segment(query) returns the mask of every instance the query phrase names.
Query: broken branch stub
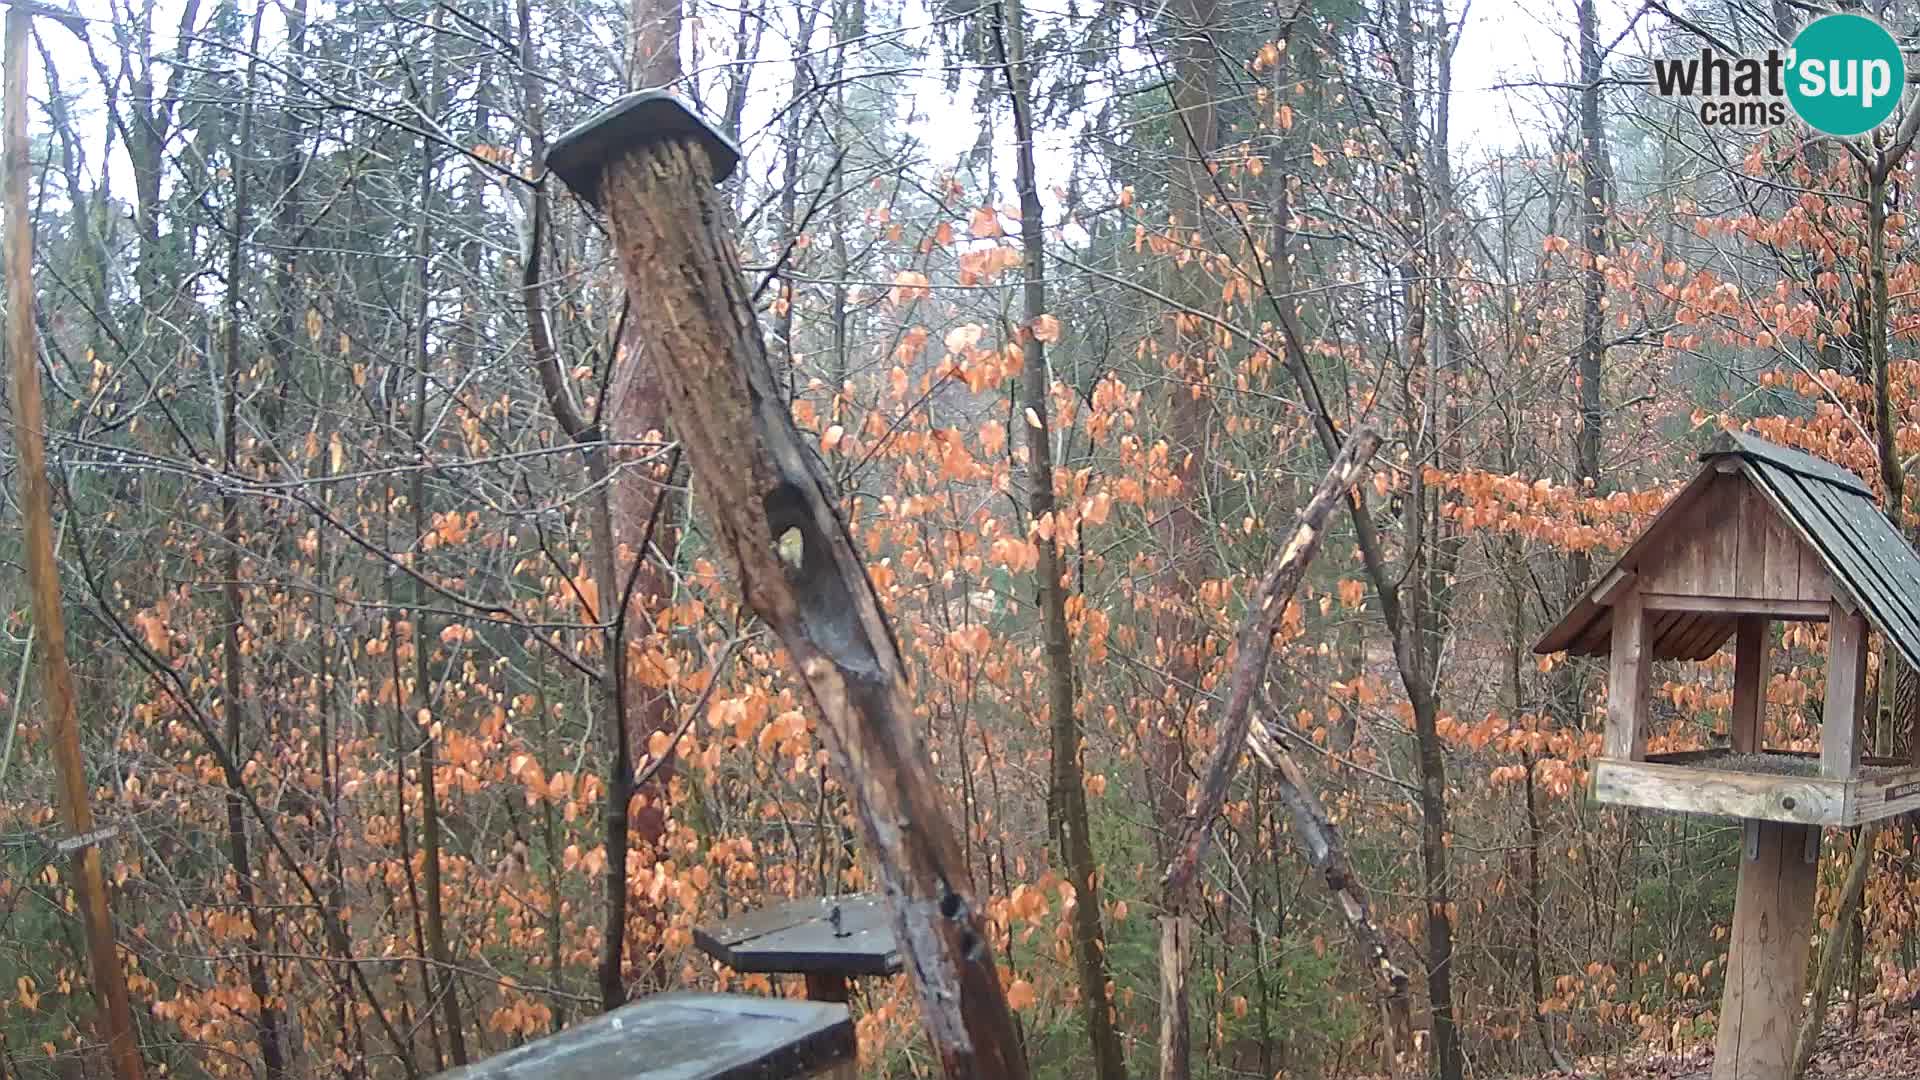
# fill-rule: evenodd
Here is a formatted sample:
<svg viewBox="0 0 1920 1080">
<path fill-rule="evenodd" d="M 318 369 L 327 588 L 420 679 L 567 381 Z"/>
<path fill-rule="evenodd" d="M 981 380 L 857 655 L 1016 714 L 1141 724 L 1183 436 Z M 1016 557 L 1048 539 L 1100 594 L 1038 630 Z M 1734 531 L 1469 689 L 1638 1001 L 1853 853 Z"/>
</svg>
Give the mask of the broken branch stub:
<svg viewBox="0 0 1920 1080">
<path fill-rule="evenodd" d="M 980 905 L 915 729 L 899 652 L 850 534 L 839 517 L 833 481 L 778 395 L 734 245 L 719 227 L 726 208 L 714 185 L 738 160 L 731 144 L 670 95 L 651 90 L 627 97 L 555 142 L 548 168 L 605 211 L 633 308 L 666 394 L 672 422 L 744 599 L 780 638 L 821 714 L 827 745 L 848 791 L 889 907 L 929 1038 L 949 1077 L 1025 1078 L 1028 1070 L 993 962 Z"/>
</svg>

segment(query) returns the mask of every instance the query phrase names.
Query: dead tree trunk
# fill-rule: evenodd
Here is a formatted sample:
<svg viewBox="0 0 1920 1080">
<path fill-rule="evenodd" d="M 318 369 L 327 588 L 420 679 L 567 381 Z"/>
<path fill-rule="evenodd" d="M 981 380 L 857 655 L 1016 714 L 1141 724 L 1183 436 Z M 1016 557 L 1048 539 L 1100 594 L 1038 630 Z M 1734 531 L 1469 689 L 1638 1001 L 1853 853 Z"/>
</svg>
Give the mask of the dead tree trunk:
<svg viewBox="0 0 1920 1080">
<path fill-rule="evenodd" d="M 1264 679 L 1272 641 L 1287 607 L 1323 537 L 1326 519 L 1364 472 L 1380 441 L 1376 433 L 1365 431 L 1346 442 L 1321 483 L 1286 535 L 1286 544 L 1257 587 L 1238 634 L 1235 663 L 1227 687 L 1223 721 L 1198 794 L 1187 813 L 1162 878 L 1161 998 L 1163 1006 L 1185 1011 L 1192 910 L 1198 898 L 1198 873 L 1214 820 L 1223 807 L 1242 753 L 1251 747 L 1280 774 L 1283 801 L 1290 807 L 1315 868 L 1327 873 L 1330 886 L 1339 895 L 1354 882 L 1339 843 L 1325 839 L 1331 825 L 1315 799 L 1302 796 L 1303 780 L 1295 768 L 1291 773 L 1275 763 L 1284 755 L 1263 726 L 1260 739 L 1251 739 L 1254 702 Z M 1367 915 L 1361 921 L 1370 932 L 1369 968 L 1377 973 L 1392 1032 L 1407 1031 L 1407 977 L 1391 964 L 1383 936 Z M 1168 1067 L 1183 1068 L 1181 1060 L 1168 1060 L 1163 1047 L 1162 1080 L 1168 1080 Z M 1352 922 L 1355 910 L 1366 913 L 1363 897 L 1357 905 L 1342 902 Z M 1330 868 L 1329 853 L 1339 853 L 1338 865 Z"/>
<path fill-rule="evenodd" d="M 830 752 L 851 798 L 919 998 L 929 1041 L 949 1077 L 1027 1078 L 1027 1067 L 993 962 L 981 908 L 914 724 L 898 647 L 837 507 L 837 494 L 823 465 L 781 402 L 733 243 L 717 229 L 728 209 L 714 186 L 737 164 L 737 150 L 668 94 L 642 92 L 623 99 L 556 142 L 548 165 L 578 194 L 604 207 L 636 317 L 653 332 L 647 356 L 657 367 L 687 460 L 715 518 L 715 538 L 748 604 L 778 635 L 820 715 Z"/>
</svg>

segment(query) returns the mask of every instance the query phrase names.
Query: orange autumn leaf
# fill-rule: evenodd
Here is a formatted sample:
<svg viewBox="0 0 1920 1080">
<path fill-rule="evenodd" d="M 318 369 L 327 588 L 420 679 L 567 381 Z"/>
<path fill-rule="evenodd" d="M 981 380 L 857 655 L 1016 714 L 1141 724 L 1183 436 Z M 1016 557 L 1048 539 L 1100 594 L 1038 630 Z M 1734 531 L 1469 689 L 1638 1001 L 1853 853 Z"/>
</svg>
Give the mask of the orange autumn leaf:
<svg viewBox="0 0 1920 1080">
<path fill-rule="evenodd" d="M 926 298 L 929 294 L 929 278 L 923 273 L 915 271 L 900 271 L 893 277 L 893 285 L 889 292 L 889 299 L 897 306 L 902 306 L 915 300 Z"/>
<path fill-rule="evenodd" d="M 986 239 L 993 238 L 1003 235 L 998 219 L 998 214 L 990 207 L 981 207 L 972 212 L 969 229 L 974 238 Z"/>
<path fill-rule="evenodd" d="M 1007 990 L 1007 1002 L 1010 1008 L 1017 1010 L 1023 1010 L 1031 1008 L 1037 1003 L 1037 993 L 1031 983 L 1024 979 L 1016 979 L 1009 986 Z"/>
</svg>

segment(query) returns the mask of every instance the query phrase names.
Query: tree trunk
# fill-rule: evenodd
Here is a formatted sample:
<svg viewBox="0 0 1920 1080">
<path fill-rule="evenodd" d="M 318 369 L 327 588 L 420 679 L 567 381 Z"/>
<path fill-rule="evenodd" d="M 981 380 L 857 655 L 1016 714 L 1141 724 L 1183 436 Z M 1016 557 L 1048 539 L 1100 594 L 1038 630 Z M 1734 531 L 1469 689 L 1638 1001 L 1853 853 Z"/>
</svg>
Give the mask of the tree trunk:
<svg viewBox="0 0 1920 1080">
<path fill-rule="evenodd" d="M 244 365 L 240 354 L 241 282 L 244 271 L 243 240 L 248 228 L 250 160 L 253 150 L 254 91 L 262 5 L 254 13 L 250 59 L 236 143 L 229 158 L 233 175 L 232 207 L 227 257 L 223 335 L 224 364 L 221 408 L 222 468 L 236 483 L 222 486 L 223 703 L 224 735 L 227 751 L 241 762 L 249 757 L 241 743 L 245 693 L 240 629 L 245 618 L 241 584 L 243 538 L 236 487 L 238 481 L 238 402 Z M 285 1075 L 281 1013 L 276 1003 L 264 954 L 274 948 L 273 914 L 258 903 L 241 793 L 230 790 L 226 797 L 229 858 L 236 877 L 237 899 L 252 924 L 253 939 L 245 957 L 249 987 L 258 1003 L 257 1030 L 265 1077 L 274 1080 Z"/>
<path fill-rule="evenodd" d="M 1154 531 L 1162 566 L 1154 584 L 1159 611 L 1153 629 L 1168 672 L 1168 691 L 1163 715 L 1149 718 L 1145 751 L 1156 853 L 1163 866 L 1177 856 L 1175 837 L 1186 814 L 1187 762 L 1183 737 L 1204 662 L 1199 624 L 1189 608 L 1191 596 L 1210 571 L 1201 503 L 1209 453 L 1211 404 L 1206 388 L 1210 343 L 1199 322 L 1182 312 L 1174 314 L 1169 344 L 1168 440 L 1171 470 L 1180 483 L 1179 492 Z M 1217 149 L 1216 48 L 1210 33 L 1218 19 L 1216 0 L 1181 0 L 1170 22 L 1176 148 L 1183 151 L 1171 182 L 1175 236 L 1185 231 L 1200 249 L 1204 208 L 1215 191 L 1210 162 Z M 1183 972 L 1191 933 L 1184 897 L 1162 913 L 1161 1080 L 1184 1080 L 1190 1073 L 1190 1005 L 1185 977 L 1168 978 L 1163 965 L 1177 961 Z M 1198 310 L 1208 301 L 1208 283 L 1197 262 L 1178 272 L 1176 295 L 1185 306 Z"/>
<path fill-rule="evenodd" d="M 436 781 L 437 761 L 430 658 L 439 636 L 428 625 L 426 585 L 416 576 L 411 579 L 414 713 L 409 719 L 418 724 L 424 901 L 426 916 L 426 945 L 434 966 L 427 986 L 446 1027 L 447 1047 L 454 1066 L 468 1063 L 459 994 L 445 928 L 440 810 Z M 430 493 L 426 486 L 428 460 L 426 400 L 430 386 L 430 268 L 436 161 L 435 143 L 422 137 L 419 177 L 420 215 L 416 234 L 417 294 L 414 312 L 414 356 L 410 432 L 416 467 L 411 474 L 410 503 L 412 514 L 415 568 L 424 573 L 425 540 L 430 531 Z M 441 8 L 435 8 L 432 18 L 433 40 L 423 111 L 428 118 L 438 116 L 441 94 Z"/>
<path fill-rule="evenodd" d="M 834 485 L 780 400 L 733 244 L 714 227 L 726 219 L 727 203 L 715 192 L 716 136 L 678 137 L 644 129 L 614 156 L 580 164 L 595 173 L 635 314 L 659 334 L 646 355 L 657 368 L 688 460 L 716 520 L 715 540 L 748 605 L 772 626 L 819 712 L 832 759 L 853 803 L 912 978 L 931 1047 L 949 1077 L 987 1076 L 1026 1080 L 1027 1066 L 992 958 L 982 910 L 915 727 L 897 645 L 845 525 L 838 516 Z M 607 115 L 598 122 L 610 127 L 647 118 L 643 113 Z M 653 115 L 682 109 L 675 103 L 659 103 Z M 588 155 L 593 144 L 583 137 L 574 153 Z"/>
<path fill-rule="evenodd" d="M 1076 896 L 1073 912 L 1073 939 L 1084 1016 L 1093 1055 L 1093 1075 L 1103 1080 L 1126 1080 L 1126 1068 L 1109 986 L 1099 870 L 1092 844 L 1082 759 L 1082 735 L 1066 609 L 1065 575 L 1056 532 L 1038 527 L 1054 513 L 1052 434 L 1049 416 L 1049 367 L 1038 324 L 1047 311 L 1043 209 L 1038 195 L 1033 146 L 1031 68 L 1026 59 L 1026 28 L 1021 0 L 1003 0 L 996 29 L 1014 120 L 1024 262 L 1024 321 L 1017 334 L 1023 346 L 1022 390 L 1013 412 L 1026 417 L 1029 526 L 1038 549 L 1036 597 L 1042 614 L 1051 742 L 1048 800 L 1050 822 Z"/>
</svg>

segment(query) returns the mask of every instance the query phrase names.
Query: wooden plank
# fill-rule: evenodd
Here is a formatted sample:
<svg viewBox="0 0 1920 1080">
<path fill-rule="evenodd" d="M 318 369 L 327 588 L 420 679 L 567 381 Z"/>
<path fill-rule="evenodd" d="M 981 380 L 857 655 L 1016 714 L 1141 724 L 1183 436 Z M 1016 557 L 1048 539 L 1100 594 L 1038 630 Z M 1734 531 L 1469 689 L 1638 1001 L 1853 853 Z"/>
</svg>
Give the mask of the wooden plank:
<svg viewBox="0 0 1920 1080">
<path fill-rule="evenodd" d="M 1702 614 L 1698 625 L 1677 654 L 1678 658 L 1697 661 L 1707 659 L 1717 654 L 1734 632 L 1737 622 L 1736 617 L 1721 615 L 1706 615 Z"/>
<path fill-rule="evenodd" d="M 1775 515 L 1753 489 L 1751 482 L 1741 475 L 1736 500 L 1736 509 L 1738 540 L 1738 562 L 1735 593 L 1747 597 L 1787 598 L 1795 595 L 1770 592 L 1767 576 L 1768 529 Z"/>
<path fill-rule="evenodd" d="M 1608 759 L 1597 762 L 1593 774 L 1593 796 L 1600 803 L 1685 813 L 1819 825 L 1840 825 L 1846 812 L 1849 781 L 1742 773 L 1690 765 Z"/>
<path fill-rule="evenodd" d="M 1798 559 L 1799 595 L 1804 600 L 1819 602 L 1830 598 L 1834 592 L 1833 577 L 1819 554 L 1808 545 L 1795 537 L 1794 549 Z"/>
<path fill-rule="evenodd" d="M 1707 558 L 1704 534 L 1712 528 L 1703 510 L 1713 500 L 1715 488 L 1710 484 L 1699 492 L 1693 504 L 1685 509 L 1677 535 L 1665 549 L 1652 549 L 1643 554 L 1638 569 L 1640 591 L 1684 595 L 1699 595 L 1703 593 L 1702 582 Z"/>
<path fill-rule="evenodd" d="M 1758 832 L 1756 858 L 1742 854 L 1712 1080 L 1785 1080 L 1790 1074 L 1793 1045 L 1802 1008 L 1802 991 L 1816 891 L 1817 859 L 1806 858 L 1809 851 L 1818 852 L 1818 831 L 1809 837 L 1808 827 L 1761 820 L 1747 825 Z"/>
<path fill-rule="evenodd" d="M 1702 528 L 1697 540 L 1701 550 L 1697 595 L 1715 597 L 1738 596 L 1738 561 L 1740 538 L 1739 495 L 1750 484 L 1740 476 L 1721 476 L 1709 490 L 1702 502 L 1700 523 Z"/>
<path fill-rule="evenodd" d="M 1615 605 L 1613 618 L 1605 740 L 1605 757 L 1638 761 L 1645 753 L 1645 720 L 1648 710 L 1648 686 L 1653 652 L 1648 637 L 1648 619 L 1636 591 L 1630 591 Z"/>
<path fill-rule="evenodd" d="M 1671 613 L 1670 617 L 1662 617 L 1657 614 L 1648 614 L 1649 628 L 1648 640 L 1655 659 L 1673 659 L 1679 657 L 1680 643 L 1697 631 L 1704 616 L 1699 613 L 1687 611 Z"/>
<path fill-rule="evenodd" d="M 1821 732 L 1821 762 L 1823 775 L 1835 778 L 1852 778 L 1858 774 L 1865 731 L 1864 699 L 1867 659 L 1867 627 L 1864 616 L 1846 613 L 1836 601 L 1832 606 L 1829 623 L 1830 645 L 1827 673 L 1827 685 Z"/>
<path fill-rule="evenodd" d="M 1765 694 L 1768 681 L 1769 647 L 1768 622 L 1763 616 L 1746 615 L 1739 617 L 1736 633 L 1734 687 L 1730 721 L 1730 742 L 1735 752 L 1753 752 L 1761 749 L 1764 730 Z"/>
<path fill-rule="evenodd" d="M 1670 611 L 1757 615 L 1796 621 L 1824 621 L 1828 614 L 1828 600 L 1810 601 L 1795 599 L 1777 599 L 1755 596 L 1688 596 L 1660 593 L 1642 593 L 1643 606 L 1651 611 Z"/>
<path fill-rule="evenodd" d="M 441 1074 L 441 1080 L 763 1080 L 767 1077 L 810 1077 L 855 1061 L 855 1034 L 846 1005 L 730 994 L 672 993 L 649 997 L 467 1067 Z"/>
<path fill-rule="evenodd" d="M 1806 546 L 1759 489 L 1750 484 L 1747 495 L 1750 503 L 1758 508 L 1765 521 L 1762 525 L 1766 561 L 1763 577 L 1763 594 L 1776 597 L 1807 599 L 1803 590 L 1802 557 L 1807 551 Z"/>
<path fill-rule="evenodd" d="M 1603 617 L 1597 617 L 1581 631 L 1577 641 L 1565 650 L 1573 655 L 1592 656 L 1606 655 L 1610 648 L 1611 632 L 1611 609 L 1595 609 L 1602 611 Z"/>
<path fill-rule="evenodd" d="M 1616 566 L 1603 576 L 1593 590 L 1594 602 L 1604 606 L 1612 606 L 1627 589 L 1634 584 L 1636 577 L 1635 572 Z"/>
<path fill-rule="evenodd" d="M 1858 825 L 1895 816 L 1920 809 L 1920 768 L 1909 768 L 1890 776 L 1885 776 L 1870 781 L 1864 780 L 1854 784 L 1849 798 L 1845 824 Z"/>
</svg>

